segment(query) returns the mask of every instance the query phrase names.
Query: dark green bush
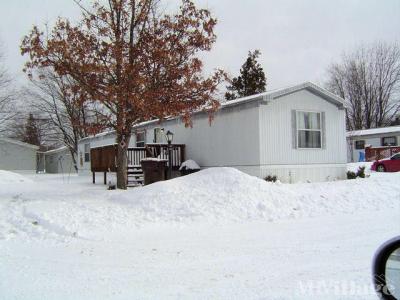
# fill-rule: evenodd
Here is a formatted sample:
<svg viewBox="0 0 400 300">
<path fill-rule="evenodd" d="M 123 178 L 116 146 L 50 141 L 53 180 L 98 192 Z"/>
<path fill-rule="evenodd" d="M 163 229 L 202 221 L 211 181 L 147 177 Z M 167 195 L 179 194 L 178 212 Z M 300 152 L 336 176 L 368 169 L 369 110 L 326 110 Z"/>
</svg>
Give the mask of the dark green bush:
<svg viewBox="0 0 400 300">
<path fill-rule="evenodd" d="M 365 166 L 361 166 L 363 167 L 359 167 L 358 172 L 357 170 L 356 176 L 361 178 L 365 178 Z"/>
<path fill-rule="evenodd" d="M 363 166 L 358 168 L 357 172 L 348 171 L 347 174 L 347 179 L 356 179 L 357 177 L 364 178 L 365 178 L 365 166 Z"/>
<path fill-rule="evenodd" d="M 347 173 L 347 179 L 356 179 L 357 178 L 357 174 L 355 172 L 349 171 Z"/>
<path fill-rule="evenodd" d="M 273 175 L 274 176 L 269 175 L 264 178 L 266 180 L 264 181 L 271 182 L 276 182 L 277 180 L 277 176 Z"/>
</svg>

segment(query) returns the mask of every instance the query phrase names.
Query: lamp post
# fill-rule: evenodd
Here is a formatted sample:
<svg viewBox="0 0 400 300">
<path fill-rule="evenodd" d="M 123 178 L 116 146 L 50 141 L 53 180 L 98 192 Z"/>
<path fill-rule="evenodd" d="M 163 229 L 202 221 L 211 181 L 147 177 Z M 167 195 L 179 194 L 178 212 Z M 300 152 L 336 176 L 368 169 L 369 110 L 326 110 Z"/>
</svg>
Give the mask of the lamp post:
<svg viewBox="0 0 400 300">
<path fill-rule="evenodd" d="M 173 135 L 174 135 L 169 129 L 166 134 L 165 134 L 168 145 L 168 179 L 171 179 L 172 173 L 172 144 L 171 146 L 173 139 Z"/>
</svg>

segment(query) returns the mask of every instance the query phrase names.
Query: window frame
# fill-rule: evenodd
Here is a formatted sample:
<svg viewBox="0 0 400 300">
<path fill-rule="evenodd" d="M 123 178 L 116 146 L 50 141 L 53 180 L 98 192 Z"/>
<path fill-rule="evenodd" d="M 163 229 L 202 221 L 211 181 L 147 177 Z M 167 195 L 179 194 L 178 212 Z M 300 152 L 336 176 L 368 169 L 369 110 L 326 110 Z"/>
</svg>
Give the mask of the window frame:
<svg viewBox="0 0 400 300">
<path fill-rule="evenodd" d="M 162 143 L 162 128 L 160 127 L 155 127 L 153 130 L 153 143 L 158 144 L 158 143 Z M 159 136 L 157 135 L 157 131 L 159 131 Z M 160 137 L 160 140 L 157 140 L 157 137 Z"/>
<path fill-rule="evenodd" d="M 84 161 L 85 163 L 90 162 L 91 159 L 90 154 L 90 143 L 85 143 L 84 146 Z"/>
<path fill-rule="evenodd" d="M 384 147 L 390 147 L 397 146 L 397 140 L 396 136 L 388 136 L 386 137 L 382 137 L 381 140 L 381 146 Z M 386 145 L 385 146 L 384 141 L 386 138 L 390 138 L 394 139 L 395 143 L 394 145 Z"/>
<path fill-rule="evenodd" d="M 296 143 L 297 149 L 304 150 L 322 150 L 323 148 L 323 144 L 322 146 L 323 140 L 323 136 L 322 138 L 323 133 L 322 124 L 322 111 L 304 110 L 296 110 Z M 320 132 L 320 147 L 300 147 L 300 144 L 299 131 L 309 131 Z M 299 119 L 299 113 L 314 113 L 318 114 L 319 118 L 319 129 L 299 129 L 298 123 Z"/>
<path fill-rule="evenodd" d="M 365 144 L 366 146 L 365 140 L 355 140 L 354 143 L 354 149 L 357 150 L 364 150 L 365 148 Z M 357 147 L 357 142 L 363 142 L 363 147 L 361 148 Z"/>
<path fill-rule="evenodd" d="M 136 143 L 135 141 L 136 148 L 144 148 L 146 144 L 146 131 L 144 130 L 140 130 L 135 133 Z M 143 134 L 143 140 L 138 140 L 138 136 L 139 134 Z M 138 143 L 143 144 L 143 146 L 138 146 Z"/>
</svg>

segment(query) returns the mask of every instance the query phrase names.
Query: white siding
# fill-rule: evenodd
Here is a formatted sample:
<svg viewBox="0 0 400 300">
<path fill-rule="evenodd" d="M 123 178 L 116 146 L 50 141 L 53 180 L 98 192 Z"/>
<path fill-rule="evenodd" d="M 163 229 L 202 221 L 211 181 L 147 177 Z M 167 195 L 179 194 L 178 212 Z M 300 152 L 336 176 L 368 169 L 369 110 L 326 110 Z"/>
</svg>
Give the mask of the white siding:
<svg viewBox="0 0 400 300">
<path fill-rule="evenodd" d="M 343 178 L 345 171 L 345 164 L 347 160 L 346 153 L 345 122 L 345 111 L 340 109 L 335 105 L 306 90 L 302 90 L 276 99 L 260 107 L 260 146 L 261 176 L 270 175 L 276 175 L 285 181 L 289 181 L 289 174 L 297 174 L 292 182 L 310 180 L 315 181 L 317 179 L 322 181 L 337 178 Z M 291 116 L 292 110 L 315 111 L 325 113 L 325 131 L 326 147 L 323 149 L 297 149 L 292 146 L 292 123 Z"/>
<path fill-rule="evenodd" d="M 0 140 L 0 169 L 7 170 L 36 170 L 36 155 L 37 151 L 35 149 L 15 144 Z"/>
<path fill-rule="evenodd" d="M 166 121 L 161 124 L 155 123 L 145 126 L 137 130 L 146 130 L 146 143 L 153 143 L 154 128 L 161 127 L 174 133 L 174 137 L 173 144 L 186 144 L 186 159 L 193 159 L 202 167 L 229 166 L 236 167 L 241 170 L 252 175 L 259 176 L 259 125 L 258 103 L 254 102 L 248 104 L 226 108 L 216 113 L 211 125 L 207 114 L 197 114 L 192 117 L 193 126 L 188 128 L 184 124 L 180 119 Z M 78 161 L 79 171 L 90 171 L 90 162 L 84 162 L 84 145 L 89 142 L 91 148 L 113 144 L 115 143 L 115 134 L 108 134 L 81 140 L 78 147 Z M 130 147 L 135 147 L 136 139 L 133 132 L 130 143 Z"/>
<path fill-rule="evenodd" d="M 153 129 L 156 127 L 163 127 L 165 131 L 169 130 L 174 133 L 174 138 L 173 143 L 182 144 L 186 144 L 186 159 L 193 159 L 202 167 L 229 166 L 234 166 L 255 175 L 259 175 L 259 133 L 258 104 L 254 102 L 244 105 L 226 108 L 218 112 L 210 125 L 208 115 L 206 114 L 198 114 L 193 117 L 193 124 L 192 128 L 186 128 L 180 120 L 167 121 L 162 124 L 155 124 L 146 127 L 146 139 L 147 143 L 152 143 L 153 139 Z"/>
<path fill-rule="evenodd" d="M 275 175 L 281 182 L 288 183 L 309 182 L 330 181 L 338 179 L 345 179 L 345 173 L 347 168 L 345 164 L 310 164 L 306 165 L 267 165 L 261 166 L 261 175 L 264 179 L 268 175 Z"/>
</svg>

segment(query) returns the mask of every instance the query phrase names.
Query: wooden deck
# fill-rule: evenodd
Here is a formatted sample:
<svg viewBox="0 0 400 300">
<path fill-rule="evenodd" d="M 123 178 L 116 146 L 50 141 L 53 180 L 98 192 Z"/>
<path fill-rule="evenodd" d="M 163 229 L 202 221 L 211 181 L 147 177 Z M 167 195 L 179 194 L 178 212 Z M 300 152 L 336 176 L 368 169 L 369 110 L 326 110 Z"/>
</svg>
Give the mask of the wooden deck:
<svg viewBox="0 0 400 300">
<path fill-rule="evenodd" d="M 386 147 L 366 147 L 365 150 L 365 160 L 369 162 L 386 158 L 390 157 L 395 154 L 400 152 L 400 147 L 398 146 L 388 146 Z"/>
<path fill-rule="evenodd" d="M 143 173 L 141 169 L 141 160 L 144 158 L 154 157 L 152 158 L 168 159 L 168 144 L 146 144 L 145 147 L 140 147 L 128 148 L 127 152 L 128 166 L 127 170 L 128 178 L 128 185 L 142 184 L 143 179 Z M 91 171 L 93 175 L 93 183 L 95 183 L 95 172 L 104 172 L 104 184 L 107 184 L 107 172 L 117 172 L 116 156 L 117 152 L 117 144 L 107 146 L 92 148 L 90 152 L 91 162 Z M 171 165 L 173 170 L 178 170 L 180 166 L 185 160 L 185 144 L 171 144 Z"/>
</svg>

